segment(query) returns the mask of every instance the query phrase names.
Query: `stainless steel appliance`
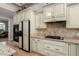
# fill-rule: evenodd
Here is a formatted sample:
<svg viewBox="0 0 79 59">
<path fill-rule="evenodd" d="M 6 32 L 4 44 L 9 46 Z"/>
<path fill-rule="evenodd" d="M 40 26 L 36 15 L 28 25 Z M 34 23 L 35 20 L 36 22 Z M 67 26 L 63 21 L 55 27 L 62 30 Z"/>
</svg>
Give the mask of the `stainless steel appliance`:
<svg viewBox="0 0 79 59">
<path fill-rule="evenodd" d="M 14 26 L 13 24 L 13 40 L 17 42 L 19 42 L 19 33 L 18 35 L 19 31 L 19 24 L 15 24 Z"/>
<path fill-rule="evenodd" d="M 21 22 L 20 21 L 19 28 L 19 47 L 26 51 L 30 52 L 30 20 L 25 20 Z"/>
<path fill-rule="evenodd" d="M 60 40 L 64 40 L 64 37 L 59 36 L 55 36 L 47 35 L 49 36 L 45 36 L 45 38 L 55 39 Z"/>
</svg>

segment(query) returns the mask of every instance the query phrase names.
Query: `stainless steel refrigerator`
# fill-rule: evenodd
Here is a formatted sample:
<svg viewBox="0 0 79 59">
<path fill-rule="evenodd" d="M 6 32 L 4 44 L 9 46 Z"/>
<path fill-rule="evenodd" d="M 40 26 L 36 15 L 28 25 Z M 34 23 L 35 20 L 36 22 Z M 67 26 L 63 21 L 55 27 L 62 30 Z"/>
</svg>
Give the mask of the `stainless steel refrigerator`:
<svg viewBox="0 0 79 59">
<path fill-rule="evenodd" d="M 19 48 L 21 48 L 26 51 L 30 52 L 30 20 L 23 20 L 25 21 L 21 21 L 19 25 Z"/>
</svg>

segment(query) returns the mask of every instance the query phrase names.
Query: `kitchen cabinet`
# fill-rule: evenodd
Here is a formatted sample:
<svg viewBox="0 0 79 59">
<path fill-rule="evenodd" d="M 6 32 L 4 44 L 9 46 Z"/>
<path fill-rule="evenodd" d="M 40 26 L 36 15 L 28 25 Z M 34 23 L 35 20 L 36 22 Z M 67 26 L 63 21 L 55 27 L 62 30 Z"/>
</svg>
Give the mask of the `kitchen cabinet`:
<svg viewBox="0 0 79 59">
<path fill-rule="evenodd" d="M 36 14 L 36 18 L 35 16 L 36 20 L 35 18 L 36 24 L 36 28 L 40 28 L 40 14 Z"/>
<path fill-rule="evenodd" d="M 76 50 L 76 55 L 79 56 L 79 45 L 75 46 L 77 47 Z"/>
<path fill-rule="evenodd" d="M 31 51 L 38 52 L 36 53 L 44 54 L 44 53 L 43 46 L 44 48 L 42 41 L 43 40 L 37 39 L 31 39 Z"/>
<path fill-rule="evenodd" d="M 69 43 L 68 47 L 69 45 L 69 56 L 76 56 L 76 51 L 77 45 L 75 44 L 71 44 Z"/>
<path fill-rule="evenodd" d="M 46 19 L 51 18 L 52 18 L 53 14 L 53 5 L 48 5 L 47 7 L 46 5 L 43 9 L 44 14 Z"/>
<path fill-rule="evenodd" d="M 37 40 L 35 39 L 31 39 L 31 51 L 37 52 L 38 51 L 37 48 Z"/>
<path fill-rule="evenodd" d="M 36 20 L 35 18 L 36 22 L 36 29 L 45 29 L 46 28 L 46 24 L 42 21 L 44 21 L 44 16 L 42 12 L 36 14 Z"/>
<path fill-rule="evenodd" d="M 44 44 L 44 49 L 47 55 L 52 56 L 52 55 L 55 56 L 61 56 L 66 55 L 64 56 L 68 55 L 68 44 L 66 43 L 53 41 L 44 40 L 43 42 Z M 57 45 L 57 43 L 58 43 L 58 44 Z M 62 44 L 63 44 L 63 45 L 62 46 Z"/>
<path fill-rule="evenodd" d="M 69 44 L 69 56 L 79 56 L 79 45 L 77 44 Z"/>
<path fill-rule="evenodd" d="M 41 39 L 37 39 L 37 44 L 38 42 L 37 46 L 38 44 L 37 48 L 38 52 L 39 53 L 43 55 L 45 54 L 44 48 L 44 44 Z"/>
<path fill-rule="evenodd" d="M 51 21 L 51 18 L 54 17 L 53 5 L 47 5 L 49 6 L 45 6 L 43 9 L 44 17 L 44 22 L 49 21 Z M 52 20 L 53 20 L 53 19 L 52 18 Z"/>
<path fill-rule="evenodd" d="M 53 8 L 54 10 L 54 17 L 65 17 L 66 15 L 66 4 L 62 3 L 58 3 L 60 4 L 55 4 Z"/>
<path fill-rule="evenodd" d="M 66 27 L 69 28 L 79 28 L 79 4 L 75 4 L 77 5 L 72 5 L 67 7 L 67 22 Z"/>
<path fill-rule="evenodd" d="M 31 44 L 32 48 L 31 50 L 35 52 L 42 54 L 41 55 L 54 56 L 79 56 L 79 44 L 69 43 L 62 42 L 56 41 L 47 40 L 38 38 L 33 38 L 32 40 L 33 44 Z"/>
<path fill-rule="evenodd" d="M 58 3 L 60 4 L 55 4 L 54 7 L 54 17 L 55 21 L 66 21 L 66 4 L 62 3 Z"/>
<path fill-rule="evenodd" d="M 31 50 L 39 53 L 43 55 L 47 55 L 47 56 L 62 56 L 62 55 L 68 55 L 68 44 L 67 43 L 62 43 L 62 42 L 48 41 L 48 40 L 43 40 L 43 39 L 34 39 L 32 46 L 33 46 L 33 50 Z M 35 41 L 37 41 L 37 43 Z M 54 42 L 53 44 L 52 42 Z M 58 45 L 57 43 L 59 43 Z M 62 44 L 64 44 L 63 46 Z M 57 45 L 56 44 L 57 44 Z M 35 45 L 35 46 L 34 46 Z"/>
<path fill-rule="evenodd" d="M 22 21 L 24 18 L 24 13 L 22 12 L 20 12 L 16 14 L 13 19 L 13 23 L 15 24 L 19 24 L 21 20 Z"/>
<path fill-rule="evenodd" d="M 60 4 L 53 4 L 45 7 L 43 11 L 44 11 L 45 19 L 44 23 L 45 22 L 51 22 L 62 21 L 66 21 L 66 4 L 62 3 L 58 3 Z"/>
</svg>

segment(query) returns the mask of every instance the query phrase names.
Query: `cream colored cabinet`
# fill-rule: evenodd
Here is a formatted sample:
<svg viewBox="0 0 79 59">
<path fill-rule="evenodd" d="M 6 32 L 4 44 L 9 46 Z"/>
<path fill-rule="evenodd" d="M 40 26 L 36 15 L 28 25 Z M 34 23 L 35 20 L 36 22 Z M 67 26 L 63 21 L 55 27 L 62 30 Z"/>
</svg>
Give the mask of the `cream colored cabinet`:
<svg viewBox="0 0 79 59">
<path fill-rule="evenodd" d="M 68 6 L 67 11 L 67 23 L 66 27 L 69 28 L 79 28 L 79 4 L 74 5 Z"/>
<path fill-rule="evenodd" d="M 72 43 L 68 45 L 69 47 L 69 56 L 79 56 L 79 45 L 77 44 L 72 44 Z"/>
<path fill-rule="evenodd" d="M 36 20 L 35 18 L 36 22 L 36 28 L 40 28 L 40 21 L 41 23 L 40 18 L 40 14 L 36 14 L 36 18 L 35 16 Z"/>
<path fill-rule="evenodd" d="M 54 17 L 53 5 L 47 5 L 49 6 L 45 6 L 43 9 L 44 15 L 44 22 L 51 21 L 51 18 Z M 53 20 L 53 19 L 52 18 L 52 20 Z"/>
<path fill-rule="evenodd" d="M 24 19 L 24 15 L 23 12 L 20 12 L 16 14 L 13 19 L 14 23 L 15 24 L 19 24 L 21 20 L 22 21 Z"/>
<path fill-rule="evenodd" d="M 66 43 L 53 41 L 46 40 L 40 39 L 33 39 L 32 50 L 33 51 L 37 52 L 43 55 L 52 56 L 63 56 L 64 54 L 64 56 L 68 55 L 68 44 Z M 52 42 L 53 42 L 53 43 L 52 44 Z M 56 44 L 57 44 L 57 45 L 56 46 Z M 62 46 L 62 44 L 63 44 L 63 45 Z"/>
<path fill-rule="evenodd" d="M 69 56 L 76 56 L 76 50 L 77 46 L 74 44 L 70 44 L 68 45 L 69 47 Z"/>
<path fill-rule="evenodd" d="M 55 4 L 53 8 L 54 10 L 54 16 L 57 17 L 61 17 L 65 16 L 66 10 L 66 4 L 62 3 L 57 3 L 59 4 Z"/>
<path fill-rule="evenodd" d="M 38 42 L 37 46 L 38 44 L 37 48 L 37 52 L 43 55 L 45 55 L 44 46 L 44 44 L 41 39 L 37 39 L 37 44 Z"/>
<path fill-rule="evenodd" d="M 78 44 L 68 43 L 56 41 L 45 40 L 43 39 L 33 38 L 31 41 L 31 50 L 35 52 L 42 54 L 41 55 L 54 56 L 79 56 L 79 45 Z"/>
<path fill-rule="evenodd" d="M 76 55 L 79 56 L 79 45 L 75 46 L 77 47 L 76 51 Z"/>
<path fill-rule="evenodd" d="M 42 12 L 37 14 L 36 15 L 36 20 L 35 18 L 36 22 L 36 29 L 42 29 L 46 28 L 46 24 L 42 21 L 44 21 L 44 16 Z"/>
<path fill-rule="evenodd" d="M 58 3 L 60 4 L 53 4 L 45 7 L 43 11 L 44 11 L 45 19 L 47 19 L 43 22 L 49 22 L 62 21 L 66 21 L 66 4 L 62 3 Z"/>
<path fill-rule="evenodd" d="M 44 54 L 44 52 L 43 47 L 44 47 L 41 39 L 31 39 L 31 51 L 38 52 L 36 53 Z"/>
<path fill-rule="evenodd" d="M 58 3 L 60 4 L 55 4 L 53 8 L 54 10 L 54 17 L 55 21 L 65 21 L 66 19 L 66 4 L 62 3 Z"/>
<path fill-rule="evenodd" d="M 31 39 L 31 50 L 35 52 L 38 52 L 37 48 L 38 44 L 37 46 L 37 40 L 35 39 Z"/>
<path fill-rule="evenodd" d="M 60 42 L 52 41 L 45 40 L 43 41 L 44 45 L 45 54 L 51 56 L 63 56 L 64 54 L 64 56 L 68 55 L 68 44 L 63 42 Z"/>
<path fill-rule="evenodd" d="M 46 24 L 44 23 L 45 17 L 44 19 L 44 14 L 42 12 L 41 14 L 40 17 L 41 15 L 40 24 L 40 28 L 45 29 L 47 28 Z"/>
</svg>

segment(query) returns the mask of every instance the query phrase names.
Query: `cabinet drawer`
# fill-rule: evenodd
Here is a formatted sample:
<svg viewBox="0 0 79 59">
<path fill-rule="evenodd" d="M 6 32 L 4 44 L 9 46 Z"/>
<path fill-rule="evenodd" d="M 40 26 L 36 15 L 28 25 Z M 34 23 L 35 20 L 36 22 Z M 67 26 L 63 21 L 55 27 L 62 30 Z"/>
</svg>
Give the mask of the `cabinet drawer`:
<svg viewBox="0 0 79 59">
<path fill-rule="evenodd" d="M 54 41 L 48 40 L 43 40 L 44 43 L 52 45 L 62 46 L 66 46 L 67 44 L 67 43 Z"/>
<path fill-rule="evenodd" d="M 47 50 L 57 52 L 65 54 L 68 52 L 68 46 L 63 46 L 65 47 L 53 45 L 47 44 L 45 44 L 44 48 Z"/>
<path fill-rule="evenodd" d="M 59 53 L 54 51 L 48 51 L 50 50 L 47 51 L 46 49 L 45 54 L 46 52 L 47 56 L 64 56 L 64 54 L 63 53 Z"/>
</svg>

